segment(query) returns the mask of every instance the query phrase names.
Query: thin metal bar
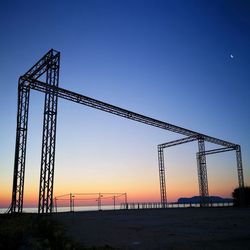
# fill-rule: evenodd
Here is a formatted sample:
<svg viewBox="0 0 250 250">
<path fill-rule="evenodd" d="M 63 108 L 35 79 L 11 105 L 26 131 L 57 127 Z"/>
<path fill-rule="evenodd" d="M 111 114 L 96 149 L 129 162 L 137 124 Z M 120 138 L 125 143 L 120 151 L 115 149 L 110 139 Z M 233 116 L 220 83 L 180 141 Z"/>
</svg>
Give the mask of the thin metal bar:
<svg viewBox="0 0 250 250">
<path fill-rule="evenodd" d="M 164 143 L 158 145 L 158 147 L 165 148 L 174 146 L 187 143 L 187 142 L 191 142 L 196 140 L 198 139 L 197 136 L 189 136 L 191 137 L 187 137 L 172 141 Z"/>
<path fill-rule="evenodd" d="M 231 151 L 235 150 L 235 148 L 230 148 L 224 147 L 226 148 L 221 148 L 209 150 L 202 152 L 197 152 L 197 154 L 201 154 L 208 155 L 220 153 L 224 152 Z"/>
</svg>

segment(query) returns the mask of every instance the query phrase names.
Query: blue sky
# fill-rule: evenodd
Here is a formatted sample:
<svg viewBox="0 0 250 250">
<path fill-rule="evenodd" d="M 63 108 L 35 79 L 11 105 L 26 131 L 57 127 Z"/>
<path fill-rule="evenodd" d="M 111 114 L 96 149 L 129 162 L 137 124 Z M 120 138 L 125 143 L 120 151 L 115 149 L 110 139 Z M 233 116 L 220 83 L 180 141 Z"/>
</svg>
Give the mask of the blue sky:
<svg viewBox="0 0 250 250">
<path fill-rule="evenodd" d="M 250 73 L 250 5 L 247 1 L 109 1 L 88 1 L 1 1 L 0 7 L 1 46 L 0 105 L 1 124 L 0 137 L 0 158 L 1 180 L 0 197 L 11 192 L 16 120 L 17 90 L 17 79 L 52 47 L 61 52 L 60 86 L 70 90 L 168 122 L 242 145 L 243 163 L 246 184 L 250 185 L 250 132 L 249 91 Z M 180 137 L 176 135 L 94 110 L 60 100 L 58 110 L 58 122 L 55 191 L 61 194 L 59 186 L 63 183 L 67 192 L 97 191 L 88 188 L 94 177 L 96 189 L 100 191 L 125 192 L 132 187 L 142 194 L 145 186 L 152 186 L 154 191 L 152 195 L 158 192 L 158 173 L 156 145 Z M 43 94 L 32 92 L 30 113 L 26 177 L 26 189 L 35 195 L 38 191 L 43 103 Z M 169 158 L 169 189 L 175 184 L 179 187 L 178 196 L 182 196 L 183 185 L 194 186 L 193 190 L 198 190 L 197 184 L 195 155 L 197 144 L 174 149 Z M 227 153 L 225 157 L 220 156 L 209 161 L 208 171 L 215 194 L 220 181 L 217 176 L 226 177 L 229 169 L 236 170 L 234 155 Z M 190 173 L 187 184 L 180 176 L 185 167 Z M 227 180 L 232 184 L 232 175 L 238 184 L 235 171 Z M 228 195 L 233 187 L 228 185 Z"/>
</svg>

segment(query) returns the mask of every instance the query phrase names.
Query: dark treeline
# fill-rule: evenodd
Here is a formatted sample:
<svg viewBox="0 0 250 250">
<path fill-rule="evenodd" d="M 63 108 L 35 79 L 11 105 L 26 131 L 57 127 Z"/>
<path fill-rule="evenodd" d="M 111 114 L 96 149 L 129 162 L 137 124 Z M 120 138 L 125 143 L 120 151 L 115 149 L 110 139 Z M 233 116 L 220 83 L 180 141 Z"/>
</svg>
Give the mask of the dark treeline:
<svg viewBox="0 0 250 250">
<path fill-rule="evenodd" d="M 241 188 L 237 188 L 233 190 L 232 196 L 234 200 L 234 205 L 237 206 L 241 205 L 240 201 L 241 197 L 241 193 L 243 194 L 243 198 L 244 204 L 242 205 L 250 206 L 250 188 L 249 186 L 247 187 Z"/>
</svg>

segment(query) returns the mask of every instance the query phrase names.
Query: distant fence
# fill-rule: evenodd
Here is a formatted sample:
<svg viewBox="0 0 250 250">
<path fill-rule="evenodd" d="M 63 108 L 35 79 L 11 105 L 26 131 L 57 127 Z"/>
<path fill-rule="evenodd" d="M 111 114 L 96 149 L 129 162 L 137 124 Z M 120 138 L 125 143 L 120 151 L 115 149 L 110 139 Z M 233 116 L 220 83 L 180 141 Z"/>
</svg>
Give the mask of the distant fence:
<svg viewBox="0 0 250 250">
<path fill-rule="evenodd" d="M 66 194 L 58 196 L 54 198 L 53 207 L 53 211 L 56 212 L 64 212 L 68 211 L 72 212 L 77 211 L 82 211 L 103 210 L 101 209 L 110 210 L 114 210 L 120 208 L 122 203 L 127 205 L 127 194 L 125 193 L 68 193 L 70 194 Z"/>
<path fill-rule="evenodd" d="M 120 208 L 123 209 L 147 209 L 166 208 L 186 208 L 197 207 L 201 207 L 201 204 L 199 203 L 171 203 L 163 204 L 159 202 L 149 202 L 145 203 L 126 203 L 128 204 L 122 203 Z M 206 203 L 204 207 L 230 207 L 234 205 L 233 202 L 209 202 L 211 203 Z"/>
</svg>

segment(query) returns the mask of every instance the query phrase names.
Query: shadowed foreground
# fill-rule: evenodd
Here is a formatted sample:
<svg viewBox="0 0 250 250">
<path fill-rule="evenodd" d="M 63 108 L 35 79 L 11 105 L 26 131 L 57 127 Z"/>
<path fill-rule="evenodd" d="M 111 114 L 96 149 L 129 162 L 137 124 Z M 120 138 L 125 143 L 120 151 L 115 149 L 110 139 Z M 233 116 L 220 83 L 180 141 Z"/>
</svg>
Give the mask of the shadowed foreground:
<svg viewBox="0 0 250 250">
<path fill-rule="evenodd" d="M 83 212 L 54 214 L 53 219 L 57 220 L 65 226 L 67 235 L 84 246 L 86 247 L 97 246 L 110 246 L 116 249 L 250 249 L 250 208 L 215 208 L 205 209 L 190 208 L 188 209 L 164 209 L 117 211 Z"/>
</svg>

